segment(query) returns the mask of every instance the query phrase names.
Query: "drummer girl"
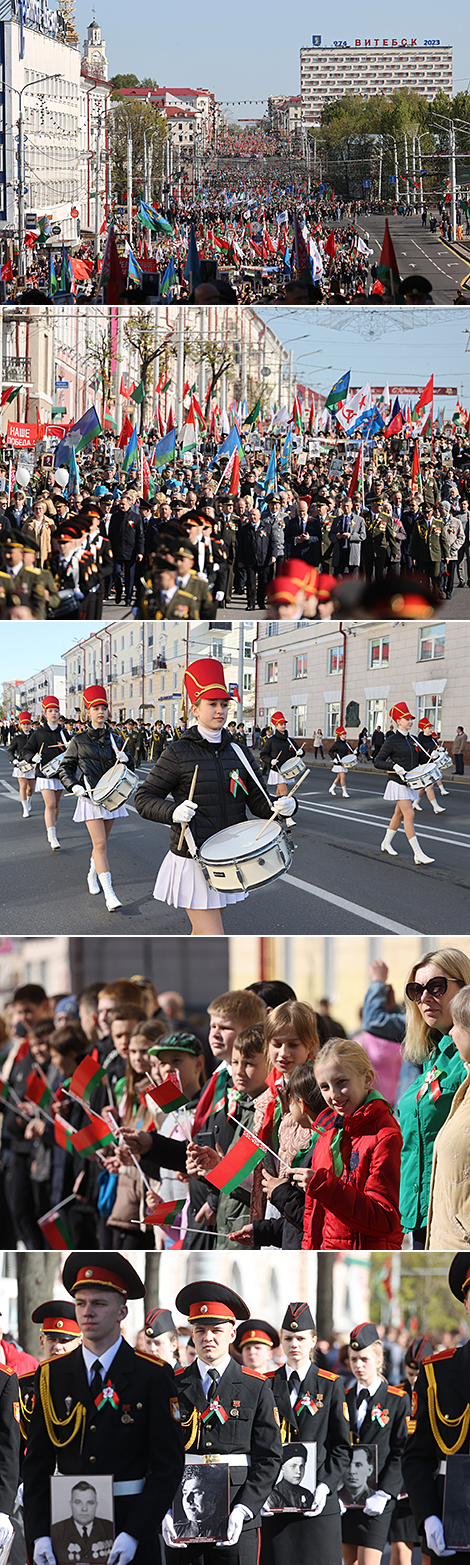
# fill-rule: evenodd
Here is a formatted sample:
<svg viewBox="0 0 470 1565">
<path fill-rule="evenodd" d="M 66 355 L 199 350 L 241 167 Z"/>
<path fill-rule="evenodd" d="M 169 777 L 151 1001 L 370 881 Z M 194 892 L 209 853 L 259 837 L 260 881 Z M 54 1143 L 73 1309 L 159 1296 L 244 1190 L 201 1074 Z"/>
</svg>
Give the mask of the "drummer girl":
<svg viewBox="0 0 470 1565">
<path fill-rule="evenodd" d="M 90 894 L 95 895 L 103 889 L 107 910 L 112 911 L 122 906 L 113 889 L 107 853 L 107 841 L 115 819 L 129 814 L 124 805 L 109 811 L 88 796 L 88 789 L 93 790 L 107 771 L 115 765 L 116 760 L 127 760 L 118 739 L 111 731 L 108 719 L 108 704 L 106 691 L 103 686 L 93 685 L 84 690 L 82 700 L 88 720 L 86 728 L 73 736 L 60 767 L 60 775 L 63 786 L 77 796 L 77 804 L 73 818 L 76 822 L 85 822 L 93 844 L 87 881 Z M 83 782 L 77 781 L 77 773 L 81 774 Z M 89 788 L 84 785 L 85 778 Z"/>
<path fill-rule="evenodd" d="M 387 1539 L 396 1497 L 402 1492 L 401 1458 L 407 1435 L 407 1418 L 410 1413 L 410 1398 L 399 1386 L 388 1385 L 382 1373 L 383 1352 L 376 1325 L 365 1321 L 350 1333 L 349 1351 L 350 1367 L 355 1378 L 353 1385 L 346 1393 L 350 1422 L 352 1446 L 375 1446 L 374 1474 L 368 1481 L 368 1493 L 364 1506 L 347 1508 L 342 1519 L 343 1559 L 345 1565 L 379 1565 Z"/>
<path fill-rule="evenodd" d="M 29 738 L 33 731 L 31 713 L 23 711 L 18 716 L 19 731 L 14 734 L 8 747 L 8 753 L 13 765 L 13 777 L 19 781 L 19 790 L 23 813 L 23 818 L 28 818 L 31 813 L 31 800 L 34 789 L 35 769 L 33 765 L 27 771 L 19 770 L 19 763 L 24 762 L 24 754 Z"/>
<path fill-rule="evenodd" d="M 346 729 L 343 727 L 337 727 L 335 740 L 328 753 L 335 763 L 332 768 L 334 775 L 334 779 L 329 791 L 331 795 L 335 794 L 336 786 L 338 779 L 341 785 L 343 797 L 349 797 L 346 786 L 346 774 L 345 769 L 341 769 L 341 761 L 344 756 L 352 754 L 353 752 L 346 739 Z"/>
<path fill-rule="evenodd" d="M 418 797 L 418 792 L 406 784 L 405 774 L 422 764 L 422 752 L 410 732 L 414 719 L 405 702 L 395 704 L 390 710 L 390 717 L 397 730 L 386 738 L 380 750 L 374 757 L 374 764 L 377 768 L 391 773 L 383 798 L 395 800 L 395 807 L 390 824 L 380 845 L 381 851 L 396 857 L 396 852 L 391 845 L 393 836 L 403 820 L 404 829 L 412 850 L 415 864 L 434 863 L 433 859 L 423 853 L 415 833 L 413 806 Z"/>
<path fill-rule="evenodd" d="M 431 722 L 426 718 L 421 718 L 418 723 L 418 733 L 419 743 L 430 757 L 438 747 L 439 742 L 433 731 Z M 433 780 L 427 786 L 419 789 L 418 794 L 418 799 L 414 804 L 414 810 L 422 810 L 420 801 L 425 793 L 430 803 L 434 813 L 445 813 L 445 808 L 438 803 L 436 799 Z M 446 794 L 447 790 L 439 783 L 440 792 Z"/>
<path fill-rule="evenodd" d="M 271 718 L 271 726 L 274 732 L 268 735 L 261 747 L 260 758 L 263 762 L 272 762 L 267 780 L 268 785 L 276 785 L 276 797 L 285 796 L 288 792 L 287 782 L 282 775 L 280 769 L 285 762 L 292 760 L 297 753 L 302 754 L 289 738 L 287 728 L 287 721 L 281 711 L 276 711 Z"/>
<path fill-rule="evenodd" d="M 154 890 L 154 897 L 176 907 L 184 907 L 191 922 L 193 934 L 216 935 L 224 933 L 220 910 L 226 905 L 244 899 L 247 893 L 221 893 L 211 888 L 206 881 L 201 866 L 191 854 L 187 831 L 180 847 L 181 828 L 190 824 L 190 843 L 198 848 L 211 837 L 225 828 L 237 825 L 245 820 L 247 803 L 253 815 L 268 819 L 273 812 L 288 817 L 294 812 L 294 801 L 282 799 L 271 804 L 252 776 L 253 766 L 240 764 L 225 728 L 229 703 L 222 663 L 205 657 L 188 665 L 184 680 L 191 704 L 194 720 L 181 739 L 169 743 L 135 796 L 136 809 L 144 818 L 171 826 L 170 849 L 160 868 Z M 193 782 L 194 789 L 191 801 L 189 796 Z"/>
<path fill-rule="evenodd" d="M 65 750 L 69 741 L 69 733 L 60 726 L 60 706 L 57 696 L 44 696 L 42 703 L 44 719 L 37 729 L 32 732 L 24 751 L 24 760 L 38 758 L 35 789 L 43 794 L 45 811 L 45 823 L 48 840 L 52 851 L 60 849 L 56 828 L 64 786 L 58 774 L 47 775 L 47 768 L 51 762 L 55 762 Z"/>
</svg>

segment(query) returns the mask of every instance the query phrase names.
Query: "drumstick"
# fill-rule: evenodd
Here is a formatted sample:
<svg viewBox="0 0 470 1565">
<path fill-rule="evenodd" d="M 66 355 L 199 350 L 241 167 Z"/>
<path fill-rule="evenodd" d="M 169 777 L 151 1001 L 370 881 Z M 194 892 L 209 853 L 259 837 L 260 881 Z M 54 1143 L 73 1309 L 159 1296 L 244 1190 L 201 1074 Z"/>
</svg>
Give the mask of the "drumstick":
<svg viewBox="0 0 470 1565">
<path fill-rule="evenodd" d="M 194 772 L 188 797 L 188 802 L 192 802 L 198 773 L 198 765 L 196 765 Z M 185 834 L 187 823 L 188 822 L 182 824 L 178 845 L 178 851 L 180 850 L 182 845 Z"/>
<path fill-rule="evenodd" d="M 273 820 L 277 818 L 278 812 L 274 811 L 270 818 L 264 822 L 263 827 L 254 840 L 256 843 Z M 285 797 L 290 799 L 303 780 L 303 774 L 297 781 L 290 792 Z"/>
</svg>

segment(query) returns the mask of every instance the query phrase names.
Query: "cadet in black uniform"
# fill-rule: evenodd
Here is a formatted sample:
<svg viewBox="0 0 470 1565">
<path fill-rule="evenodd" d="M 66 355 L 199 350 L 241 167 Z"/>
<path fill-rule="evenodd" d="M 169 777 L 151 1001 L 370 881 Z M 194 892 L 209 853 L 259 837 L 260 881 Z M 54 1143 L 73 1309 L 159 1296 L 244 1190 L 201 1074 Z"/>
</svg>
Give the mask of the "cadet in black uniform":
<svg viewBox="0 0 470 1565">
<path fill-rule="evenodd" d="M 153 1565 L 158 1554 L 158 1529 L 181 1480 L 185 1460 L 176 1385 L 171 1368 L 148 1355 L 135 1352 L 121 1336 L 121 1323 L 127 1315 L 127 1298 L 143 1298 L 145 1290 L 133 1267 L 119 1254 L 71 1252 L 65 1264 L 61 1280 L 73 1298 L 84 1341 L 77 1350 L 41 1366 L 37 1373 L 35 1404 L 31 1419 L 24 1468 L 24 1506 L 29 1558 L 37 1565 L 54 1565 L 51 1531 L 49 1477 L 55 1472 L 94 1479 L 100 1473 L 112 1473 L 114 1482 L 116 1537 L 109 1559 L 110 1565 Z"/>
<path fill-rule="evenodd" d="M 446 1546 L 442 1523 L 445 1473 L 448 1456 L 459 1451 L 469 1454 L 470 1398 L 470 1341 L 463 1346 L 424 1358 L 412 1396 L 411 1421 L 403 1462 L 404 1483 L 408 1492 L 417 1527 L 433 1563 L 445 1553 Z M 470 1312 L 470 1256 L 468 1252 L 456 1254 L 449 1269 L 449 1289 L 469 1316 Z M 458 1562 L 470 1561 L 470 1534 L 468 1548 L 457 1555 Z"/>
<path fill-rule="evenodd" d="M 249 1320 L 244 1322 L 238 1327 L 234 1343 L 234 1348 L 241 1356 L 243 1365 L 249 1369 L 253 1369 L 262 1374 L 266 1374 L 272 1361 L 273 1349 L 279 1347 L 280 1341 L 278 1332 L 267 1322 L 261 1319 L 256 1319 L 250 1316 Z"/>
<path fill-rule="evenodd" d="M 25 748 L 33 731 L 32 718 L 29 712 L 23 711 L 18 715 L 19 730 L 12 735 L 7 752 L 13 765 L 13 776 L 19 780 L 19 790 L 23 813 L 23 818 L 29 818 L 31 811 L 31 800 L 34 789 L 35 775 L 35 768 L 31 765 L 26 772 L 18 769 L 18 763 L 23 762 L 25 758 Z"/>
<path fill-rule="evenodd" d="M 378 1565 L 386 1542 L 395 1500 L 403 1487 L 401 1461 L 407 1434 L 406 1419 L 410 1412 L 410 1401 L 406 1392 L 399 1387 L 388 1385 L 381 1373 L 383 1353 L 376 1325 L 366 1321 L 352 1331 L 350 1337 L 350 1364 L 357 1381 L 346 1394 L 351 1424 L 351 1443 L 377 1446 L 377 1486 L 366 1501 L 364 1509 L 348 1509 L 343 1516 L 342 1523 L 344 1565 Z"/>
<path fill-rule="evenodd" d="M 4 1364 L 0 1364 L 0 1550 L 7 1540 L 10 1529 L 10 1519 L 15 1503 L 19 1479 L 20 1445 L 18 1382 L 16 1373 Z"/>
<path fill-rule="evenodd" d="M 33 1311 L 31 1318 L 33 1323 L 41 1325 L 40 1338 L 40 1362 L 61 1356 L 77 1346 L 81 1339 L 81 1332 L 76 1319 L 75 1306 L 67 1301 L 54 1299 L 44 1302 Z M 23 1458 L 29 1431 L 29 1425 L 34 1404 L 36 1370 L 32 1369 L 18 1375 L 19 1390 L 20 1430 L 23 1444 L 22 1453 Z"/>
<path fill-rule="evenodd" d="M 325 1565 L 341 1565 L 341 1522 L 337 1491 L 349 1468 L 350 1436 L 349 1421 L 342 1380 L 331 1372 L 318 1369 L 310 1357 L 316 1343 L 316 1328 L 308 1303 L 296 1302 L 288 1306 L 281 1326 L 281 1344 L 286 1355 L 286 1364 L 268 1376 L 278 1410 L 283 1444 L 295 1442 L 315 1442 L 317 1446 L 316 1486 L 312 1501 L 313 1516 L 282 1514 L 263 1519 L 262 1546 L 262 1565 L 310 1565 L 315 1557 Z"/>
<path fill-rule="evenodd" d="M 389 1541 L 391 1545 L 391 1565 L 410 1565 L 413 1547 L 419 1547 L 421 1543 L 408 1496 L 405 1492 L 403 1483 L 402 1491 L 397 1500 L 393 1511 L 389 1533 Z M 415 1337 L 408 1347 L 404 1357 L 406 1379 L 400 1383 L 400 1388 L 411 1396 L 417 1379 L 420 1367 L 425 1357 L 432 1355 L 432 1344 L 425 1336 Z M 407 1428 L 410 1433 L 411 1418 L 407 1418 Z"/>
<path fill-rule="evenodd" d="M 176 1297 L 176 1307 L 188 1315 L 197 1355 L 192 1364 L 176 1372 L 183 1432 L 189 1462 L 202 1453 L 229 1460 L 230 1510 L 226 1550 L 222 1554 L 220 1544 L 187 1544 L 187 1559 L 193 1565 L 224 1565 L 258 1565 L 260 1510 L 275 1483 L 281 1464 L 281 1441 L 270 1387 L 258 1372 L 238 1366 L 228 1351 L 236 1335 L 236 1321 L 249 1319 L 248 1308 L 236 1293 L 220 1284 L 204 1281 L 185 1286 Z M 166 1515 L 162 1528 L 169 1563 L 177 1558 L 171 1553 L 176 1537 L 171 1515 Z"/>
</svg>

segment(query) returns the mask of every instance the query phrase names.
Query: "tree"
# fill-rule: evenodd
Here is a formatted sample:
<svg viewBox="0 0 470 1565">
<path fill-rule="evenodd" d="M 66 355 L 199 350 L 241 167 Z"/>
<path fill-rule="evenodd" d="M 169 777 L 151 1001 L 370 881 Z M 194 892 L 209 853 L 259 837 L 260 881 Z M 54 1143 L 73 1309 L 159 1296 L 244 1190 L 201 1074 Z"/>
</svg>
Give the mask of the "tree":
<svg viewBox="0 0 470 1565">
<path fill-rule="evenodd" d="M 333 1331 L 333 1312 L 334 1290 L 333 1284 L 335 1259 L 334 1254 L 322 1252 L 317 1255 L 317 1294 L 316 1317 L 317 1333 L 319 1338 L 328 1338 Z"/>
<path fill-rule="evenodd" d="M 189 333 L 185 342 L 185 352 L 196 365 L 206 365 L 209 372 L 209 382 L 205 399 L 205 410 L 206 417 L 217 385 L 223 375 L 232 373 L 235 367 L 235 362 L 232 346 L 228 343 L 224 343 L 214 338 L 206 341 L 198 337 L 194 337 Z"/>
<path fill-rule="evenodd" d="M 124 336 L 127 342 L 133 349 L 137 355 L 138 359 L 140 380 L 144 387 L 144 396 L 140 406 L 139 432 L 142 433 L 146 419 L 146 403 L 149 398 L 151 390 L 150 368 L 155 359 L 165 351 L 165 343 L 156 346 L 156 334 L 153 316 L 148 310 L 142 309 L 124 323 Z"/>
<path fill-rule="evenodd" d="M 466 1319 L 462 1306 L 451 1294 L 447 1282 L 450 1259 L 445 1253 L 403 1251 L 400 1255 L 400 1279 L 397 1299 L 400 1322 L 412 1329 L 413 1335 L 433 1333 L 440 1339 L 443 1331 L 453 1327 L 461 1327 Z M 374 1252 L 371 1257 L 370 1274 L 370 1317 L 376 1321 L 389 1318 L 388 1303 L 384 1311 L 386 1299 L 381 1279 L 389 1258 L 381 1253 Z M 394 1312 L 394 1325 L 399 1323 Z"/>
<path fill-rule="evenodd" d="M 132 139 L 133 173 L 133 193 L 138 196 L 143 195 L 144 158 L 144 131 L 147 139 L 147 152 L 150 153 L 153 139 L 153 169 L 160 169 L 162 149 L 167 136 L 167 123 L 154 104 L 133 98 L 123 100 L 116 96 L 113 100 L 109 123 L 110 128 L 109 132 L 112 164 L 112 183 L 119 202 L 123 201 L 127 192 L 127 148 L 128 126 L 130 126 Z M 152 190 L 149 197 L 152 201 Z"/>
<path fill-rule="evenodd" d="M 57 1253 L 52 1251 L 43 1252 L 19 1252 L 16 1257 L 18 1285 L 18 1336 L 23 1349 L 37 1357 L 38 1349 L 38 1329 L 31 1321 L 31 1314 L 38 1304 L 51 1298 L 57 1273 L 58 1259 Z"/>
<path fill-rule="evenodd" d="M 118 74 L 110 78 L 111 84 L 117 89 L 137 87 L 140 85 L 139 80 L 134 74 Z"/>
<path fill-rule="evenodd" d="M 106 326 L 99 340 L 95 341 L 86 334 L 85 358 L 93 372 L 93 378 L 92 385 L 94 390 L 101 395 L 101 421 L 104 428 L 105 403 L 110 396 L 111 382 L 112 347 L 110 326 Z"/>
</svg>

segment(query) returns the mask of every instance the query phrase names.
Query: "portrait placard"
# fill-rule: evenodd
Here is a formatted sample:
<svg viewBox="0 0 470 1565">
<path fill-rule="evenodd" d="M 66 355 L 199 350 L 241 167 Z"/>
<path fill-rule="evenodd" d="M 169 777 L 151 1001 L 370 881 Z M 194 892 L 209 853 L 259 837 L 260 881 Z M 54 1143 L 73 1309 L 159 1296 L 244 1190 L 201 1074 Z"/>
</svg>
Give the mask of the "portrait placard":
<svg viewBox="0 0 470 1565">
<path fill-rule="evenodd" d="M 50 1478 L 51 1500 L 51 1535 L 53 1551 L 58 1565 L 106 1565 L 114 1540 L 114 1508 L 112 1475 L 104 1474 L 94 1475 L 92 1480 L 81 1476 L 56 1474 Z"/>
<path fill-rule="evenodd" d="M 275 1484 L 262 1509 L 262 1515 L 283 1512 L 292 1512 L 307 1515 L 312 1514 L 313 1498 L 316 1486 L 316 1463 L 317 1448 L 315 1442 L 298 1442 L 287 1442 L 283 1445 L 281 1470 Z"/>
<path fill-rule="evenodd" d="M 363 1508 L 370 1495 L 376 1492 L 378 1479 L 378 1452 L 376 1444 L 359 1444 L 352 1447 L 350 1454 L 350 1466 L 348 1478 L 338 1491 L 339 1497 L 344 1505 L 348 1508 Z"/>
<path fill-rule="evenodd" d="M 215 1461 L 191 1456 L 187 1458 L 184 1474 L 173 1502 L 173 1523 L 176 1536 L 180 1542 L 220 1542 L 226 1540 L 229 1512 L 229 1463 L 223 1459 Z"/>
</svg>

